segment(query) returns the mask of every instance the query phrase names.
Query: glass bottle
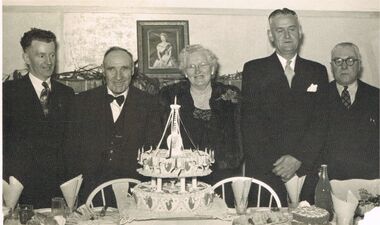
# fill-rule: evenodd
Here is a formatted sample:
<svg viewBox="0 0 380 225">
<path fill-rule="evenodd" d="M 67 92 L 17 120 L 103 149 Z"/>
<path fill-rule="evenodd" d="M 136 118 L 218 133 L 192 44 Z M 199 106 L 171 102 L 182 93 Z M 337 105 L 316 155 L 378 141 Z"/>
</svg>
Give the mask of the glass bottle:
<svg viewBox="0 0 380 225">
<path fill-rule="evenodd" d="M 316 186 L 315 191 L 315 206 L 325 209 L 328 211 L 330 215 L 329 220 L 331 221 L 333 217 L 333 206 L 331 194 L 331 185 L 328 176 L 327 169 L 327 165 L 323 164 L 320 171 L 319 180 Z"/>
</svg>

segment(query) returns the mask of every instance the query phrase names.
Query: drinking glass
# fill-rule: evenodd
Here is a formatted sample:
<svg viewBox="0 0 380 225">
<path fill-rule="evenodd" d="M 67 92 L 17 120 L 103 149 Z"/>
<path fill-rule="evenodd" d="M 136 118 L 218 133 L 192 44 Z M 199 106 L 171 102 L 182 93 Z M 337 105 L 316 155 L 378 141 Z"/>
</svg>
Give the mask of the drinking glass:
<svg viewBox="0 0 380 225">
<path fill-rule="evenodd" d="M 238 215 L 242 215 L 246 214 L 248 203 L 248 198 L 241 198 L 240 200 L 236 200 L 235 198 L 234 203 L 236 211 L 236 212 Z"/>
<path fill-rule="evenodd" d="M 291 212 L 298 207 L 299 203 L 299 201 L 292 201 L 289 195 L 287 195 L 288 211 Z"/>
<path fill-rule="evenodd" d="M 52 197 L 51 209 L 52 215 L 55 216 L 60 215 L 64 216 L 65 214 L 65 202 L 64 198 L 60 197 L 54 197 L 53 199 Z"/>
<path fill-rule="evenodd" d="M 20 204 L 19 215 L 20 223 L 22 224 L 26 224 L 26 222 L 32 218 L 34 214 L 33 209 L 33 205 L 27 204 Z"/>
<path fill-rule="evenodd" d="M 353 214 L 352 216 L 342 215 L 336 214 L 336 224 L 339 225 L 353 225 Z"/>
</svg>

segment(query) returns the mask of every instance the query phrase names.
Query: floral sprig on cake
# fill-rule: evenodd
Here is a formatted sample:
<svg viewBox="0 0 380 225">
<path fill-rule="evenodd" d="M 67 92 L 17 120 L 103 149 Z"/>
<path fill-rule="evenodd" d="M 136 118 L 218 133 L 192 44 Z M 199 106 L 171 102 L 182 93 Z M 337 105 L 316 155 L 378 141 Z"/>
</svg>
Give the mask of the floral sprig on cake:
<svg viewBox="0 0 380 225">
<path fill-rule="evenodd" d="M 237 92 L 231 89 L 227 89 L 227 91 L 218 98 L 215 100 L 219 101 L 217 100 L 231 101 L 233 103 L 238 103 L 239 101 L 239 96 Z"/>
</svg>

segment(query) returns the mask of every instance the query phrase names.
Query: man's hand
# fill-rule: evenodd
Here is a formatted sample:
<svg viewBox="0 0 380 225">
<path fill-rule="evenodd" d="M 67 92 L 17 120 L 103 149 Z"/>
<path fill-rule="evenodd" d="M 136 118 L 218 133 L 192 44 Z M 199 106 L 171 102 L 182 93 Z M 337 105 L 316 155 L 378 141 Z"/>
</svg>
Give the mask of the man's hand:
<svg viewBox="0 0 380 225">
<path fill-rule="evenodd" d="M 281 156 L 274 164 L 273 163 L 274 169 L 271 171 L 278 176 L 280 176 L 283 181 L 285 182 L 292 178 L 300 167 L 301 166 L 301 162 L 292 156 L 290 155 L 283 155 L 285 156 Z"/>
</svg>

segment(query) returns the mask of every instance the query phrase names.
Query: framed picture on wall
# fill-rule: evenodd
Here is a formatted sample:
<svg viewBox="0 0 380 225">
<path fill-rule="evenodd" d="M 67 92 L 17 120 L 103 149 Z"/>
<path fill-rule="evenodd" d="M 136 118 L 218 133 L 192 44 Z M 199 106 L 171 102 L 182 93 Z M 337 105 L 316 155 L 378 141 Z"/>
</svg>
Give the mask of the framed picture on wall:
<svg viewBox="0 0 380 225">
<path fill-rule="evenodd" d="M 188 21 L 139 21 L 138 19 L 137 24 L 138 55 L 138 67 L 140 72 L 152 78 L 173 79 L 183 78 L 179 69 L 178 57 L 180 52 L 185 46 L 189 44 L 189 36 Z"/>
</svg>

